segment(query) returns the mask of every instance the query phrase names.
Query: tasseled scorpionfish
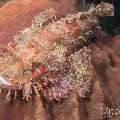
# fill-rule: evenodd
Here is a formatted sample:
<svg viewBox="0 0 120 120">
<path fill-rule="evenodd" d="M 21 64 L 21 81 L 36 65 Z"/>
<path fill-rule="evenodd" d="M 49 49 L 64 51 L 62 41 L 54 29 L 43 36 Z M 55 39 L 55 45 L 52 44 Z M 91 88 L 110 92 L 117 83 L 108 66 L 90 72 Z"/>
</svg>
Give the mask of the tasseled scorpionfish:
<svg viewBox="0 0 120 120">
<path fill-rule="evenodd" d="M 6 91 L 6 100 L 8 101 L 12 98 L 18 98 L 20 94 L 23 100 L 24 99 L 28 101 L 32 98 L 33 94 L 37 95 L 42 94 L 46 99 L 51 100 L 57 100 L 59 101 L 67 97 L 68 94 L 73 90 L 77 92 L 80 97 L 85 97 L 86 93 L 90 91 L 90 85 L 93 78 L 94 71 L 93 67 L 91 63 L 91 51 L 89 47 L 89 42 L 90 44 L 89 38 L 93 32 L 92 30 L 93 26 L 97 26 L 96 9 L 91 10 L 87 12 L 79 12 L 75 14 L 71 15 L 67 15 L 67 17 L 59 20 L 56 19 L 55 11 L 52 9 L 40 13 L 39 15 L 35 17 L 32 23 L 31 27 L 25 29 L 21 31 L 15 36 L 13 41 L 4 46 L 0 45 L 0 83 L 1 91 Z"/>
</svg>

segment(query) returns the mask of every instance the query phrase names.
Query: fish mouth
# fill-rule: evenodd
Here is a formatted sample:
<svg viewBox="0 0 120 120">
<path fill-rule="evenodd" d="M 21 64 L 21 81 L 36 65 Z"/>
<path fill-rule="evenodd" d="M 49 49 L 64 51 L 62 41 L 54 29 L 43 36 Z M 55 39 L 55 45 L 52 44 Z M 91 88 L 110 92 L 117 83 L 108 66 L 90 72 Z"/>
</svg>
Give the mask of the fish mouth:
<svg viewBox="0 0 120 120">
<path fill-rule="evenodd" d="M 4 77 L 0 75 L 0 88 L 10 90 L 16 90 L 23 87 L 20 86 L 20 85 L 15 84 L 11 81 L 9 79 L 5 79 Z"/>
<path fill-rule="evenodd" d="M 0 74 L 0 80 L 1 84 L 11 86 L 9 85 L 13 85 L 9 82 L 7 81 L 9 80 L 4 79 Z"/>
</svg>

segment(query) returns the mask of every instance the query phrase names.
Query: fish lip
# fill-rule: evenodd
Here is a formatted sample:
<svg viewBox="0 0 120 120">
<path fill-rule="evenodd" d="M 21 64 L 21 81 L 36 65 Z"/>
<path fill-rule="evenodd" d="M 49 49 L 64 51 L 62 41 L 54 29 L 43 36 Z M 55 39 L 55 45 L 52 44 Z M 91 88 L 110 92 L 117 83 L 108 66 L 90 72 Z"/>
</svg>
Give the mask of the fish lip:
<svg viewBox="0 0 120 120">
<path fill-rule="evenodd" d="M 0 74 L 0 88 L 6 89 L 9 90 L 20 90 L 24 88 L 24 85 L 18 85 L 13 83 L 8 80 L 4 79 Z"/>
<path fill-rule="evenodd" d="M 7 81 L 9 80 L 7 80 L 3 77 L 0 75 L 0 83 L 4 85 L 8 85 L 9 86 L 13 84 Z"/>
<path fill-rule="evenodd" d="M 10 90 L 18 88 L 17 86 L 13 85 L 13 83 L 8 81 L 9 80 L 3 79 L 5 78 L 0 75 L 0 87 L 6 89 L 12 89 Z"/>
</svg>

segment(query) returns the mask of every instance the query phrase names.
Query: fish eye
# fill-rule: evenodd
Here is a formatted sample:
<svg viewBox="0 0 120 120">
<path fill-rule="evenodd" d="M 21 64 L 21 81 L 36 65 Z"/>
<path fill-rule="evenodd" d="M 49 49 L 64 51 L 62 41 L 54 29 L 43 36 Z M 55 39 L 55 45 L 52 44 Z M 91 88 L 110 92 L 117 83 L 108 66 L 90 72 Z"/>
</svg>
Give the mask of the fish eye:
<svg viewBox="0 0 120 120">
<path fill-rule="evenodd" d="M 80 20 L 84 21 L 85 20 L 90 16 L 87 14 L 83 14 L 80 16 Z"/>
</svg>

